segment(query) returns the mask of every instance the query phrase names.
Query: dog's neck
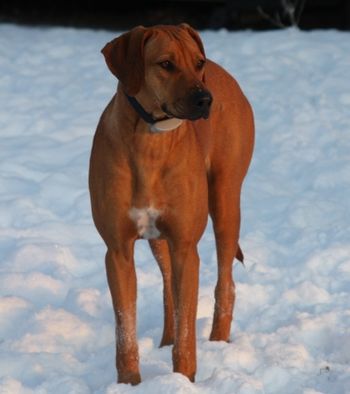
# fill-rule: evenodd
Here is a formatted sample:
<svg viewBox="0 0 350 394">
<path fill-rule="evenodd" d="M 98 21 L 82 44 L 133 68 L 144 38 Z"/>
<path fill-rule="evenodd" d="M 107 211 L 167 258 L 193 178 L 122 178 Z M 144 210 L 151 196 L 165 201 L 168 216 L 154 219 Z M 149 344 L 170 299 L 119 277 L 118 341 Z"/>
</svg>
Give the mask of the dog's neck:
<svg viewBox="0 0 350 394">
<path fill-rule="evenodd" d="M 124 92 L 125 95 L 129 103 L 141 119 L 142 119 L 148 124 L 151 131 L 154 132 L 160 132 L 173 130 L 177 128 L 181 125 L 183 121 L 182 119 L 174 118 L 169 117 L 165 114 L 159 118 L 154 117 L 151 113 L 147 112 L 140 103 L 135 97 L 130 96 Z"/>
</svg>

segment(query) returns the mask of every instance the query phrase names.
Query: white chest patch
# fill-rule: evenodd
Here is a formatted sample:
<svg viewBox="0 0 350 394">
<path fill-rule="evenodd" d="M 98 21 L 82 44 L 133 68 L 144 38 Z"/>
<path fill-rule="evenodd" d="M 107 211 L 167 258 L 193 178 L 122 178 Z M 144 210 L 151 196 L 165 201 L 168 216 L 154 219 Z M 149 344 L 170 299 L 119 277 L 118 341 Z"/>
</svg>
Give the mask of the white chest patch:
<svg viewBox="0 0 350 394">
<path fill-rule="evenodd" d="M 129 212 L 129 216 L 135 223 L 139 236 L 145 239 L 150 239 L 157 238 L 160 234 L 160 233 L 156 226 L 156 219 L 160 216 L 160 211 L 152 207 L 144 208 L 139 209 L 139 208 L 132 207 Z"/>
</svg>

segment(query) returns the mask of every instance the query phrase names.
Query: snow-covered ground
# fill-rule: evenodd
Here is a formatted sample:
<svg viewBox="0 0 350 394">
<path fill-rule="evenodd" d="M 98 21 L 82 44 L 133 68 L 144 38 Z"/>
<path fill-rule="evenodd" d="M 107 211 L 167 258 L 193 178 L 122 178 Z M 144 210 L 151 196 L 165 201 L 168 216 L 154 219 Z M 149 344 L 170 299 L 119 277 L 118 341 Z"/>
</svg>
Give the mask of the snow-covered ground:
<svg viewBox="0 0 350 394">
<path fill-rule="evenodd" d="M 116 33 L 89 30 L 28 28 L 0 24 L 0 393 L 52 393 L 57 394 L 116 393 L 337 394 L 350 394 L 350 34 L 333 31 L 302 32 L 295 30 L 264 32 L 201 32 L 208 56 L 225 67 L 238 79 L 255 109 L 257 136 L 255 155 L 243 192 L 243 222 L 241 243 L 246 256 L 246 268 L 236 263 L 235 272 L 238 293 L 231 343 L 208 342 L 213 308 L 213 291 L 216 275 L 216 261 L 212 229 L 209 225 L 200 244 L 201 276 L 197 326 L 198 340 L 198 370 L 196 383 L 192 384 L 182 375 L 172 373 L 170 347 L 158 349 L 162 322 L 161 276 L 145 242 L 139 241 L 136 250 L 138 281 L 138 332 L 143 382 L 137 387 L 115 384 L 114 353 L 114 319 L 105 277 L 104 260 L 105 248 L 92 223 L 87 186 L 88 162 L 93 133 L 100 114 L 115 90 L 116 82 L 105 66 L 100 50 Z"/>
</svg>

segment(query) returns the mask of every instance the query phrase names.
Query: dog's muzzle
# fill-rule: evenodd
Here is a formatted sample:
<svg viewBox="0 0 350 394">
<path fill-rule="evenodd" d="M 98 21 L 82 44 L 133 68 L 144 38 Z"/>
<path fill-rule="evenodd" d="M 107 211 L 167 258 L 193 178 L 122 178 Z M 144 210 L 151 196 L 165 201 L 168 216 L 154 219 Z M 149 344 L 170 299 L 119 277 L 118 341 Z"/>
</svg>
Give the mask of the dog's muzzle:
<svg viewBox="0 0 350 394">
<path fill-rule="evenodd" d="M 206 119 L 209 117 L 210 109 L 213 99 L 211 94 L 208 90 L 204 89 L 196 89 L 190 93 L 188 99 L 189 119 L 194 120 L 202 118 Z"/>
<path fill-rule="evenodd" d="M 166 103 L 162 105 L 162 110 L 170 117 L 182 119 L 187 119 L 192 121 L 197 120 L 201 118 L 208 119 L 210 111 L 211 106 L 213 99 L 211 94 L 208 90 L 199 88 L 191 90 L 188 95 L 179 100 L 172 106 L 171 110 L 167 107 Z"/>
</svg>

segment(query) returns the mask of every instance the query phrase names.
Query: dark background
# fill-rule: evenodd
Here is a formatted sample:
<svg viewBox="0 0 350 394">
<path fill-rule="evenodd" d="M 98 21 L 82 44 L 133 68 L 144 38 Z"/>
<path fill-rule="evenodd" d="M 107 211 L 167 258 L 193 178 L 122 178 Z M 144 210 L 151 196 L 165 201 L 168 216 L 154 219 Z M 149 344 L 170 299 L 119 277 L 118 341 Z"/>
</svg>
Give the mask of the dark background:
<svg viewBox="0 0 350 394">
<path fill-rule="evenodd" d="M 93 0 L 47 1 L 1 0 L 0 5 L 0 22 L 7 22 L 31 25 L 54 25 L 78 27 L 87 27 L 120 30 L 125 30 L 140 24 L 147 26 L 155 24 L 173 24 L 186 22 L 198 29 L 211 29 L 226 28 L 230 30 L 247 29 L 267 29 L 276 28 L 280 25 L 289 26 L 293 24 L 285 9 L 282 5 L 282 1 L 297 4 L 295 16 L 300 12 L 301 17 L 297 24 L 301 29 L 332 28 L 350 30 L 350 0 L 245 0 L 169 1 L 155 1 Z"/>
</svg>

